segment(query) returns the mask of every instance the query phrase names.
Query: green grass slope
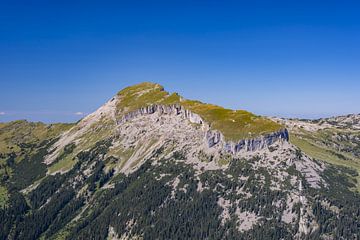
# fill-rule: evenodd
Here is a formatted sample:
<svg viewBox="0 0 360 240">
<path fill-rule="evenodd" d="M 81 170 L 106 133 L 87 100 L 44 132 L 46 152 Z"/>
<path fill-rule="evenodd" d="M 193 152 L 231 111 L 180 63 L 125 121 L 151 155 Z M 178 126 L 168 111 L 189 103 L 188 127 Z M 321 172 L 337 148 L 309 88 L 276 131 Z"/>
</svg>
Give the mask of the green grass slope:
<svg viewBox="0 0 360 240">
<path fill-rule="evenodd" d="M 338 134 L 339 130 L 335 129 L 327 129 L 325 130 L 320 130 L 316 132 L 309 132 L 304 130 L 292 132 L 290 134 L 290 142 L 297 146 L 304 152 L 308 155 L 314 158 L 333 164 L 346 167 L 349 167 L 356 170 L 359 174 L 354 180 L 357 186 L 357 190 L 360 191 L 360 159 L 353 154 L 355 150 L 348 150 L 347 146 L 350 144 L 350 140 L 336 140 L 335 136 Z M 346 133 L 346 131 L 341 131 L 342 133 Z"/>
<path fill-rule="evenodd" d="M 28 146 L 36 144 L 47 139 L 53 138 L 57 136 L 61 133 L 69 129 L 73 124 L 65 124 L 61 123 L 48 125 L 40 122 L 29 122 L 25 120 L 20 120 L 7 123 L 0 123 L 0 154 L 15 153 L 19 153 L 23 146 Z"/>
<path fill-rule="evenodd" d="M 0 123 L 0 207 L 8 206 L 9 192 L 9 186 L 22 189 L 21 188 L 29 185 L 35 180 L 46 174 L 46 168 L 42 161 L 43 161 L 43 157 L 47 152 L 46 148 L 53 141 L 63 132 L 69 129 L 73 124 L 46 124 L 38 122 L 36 123 L 22 120 L 5 123 Z"/>
</svg>

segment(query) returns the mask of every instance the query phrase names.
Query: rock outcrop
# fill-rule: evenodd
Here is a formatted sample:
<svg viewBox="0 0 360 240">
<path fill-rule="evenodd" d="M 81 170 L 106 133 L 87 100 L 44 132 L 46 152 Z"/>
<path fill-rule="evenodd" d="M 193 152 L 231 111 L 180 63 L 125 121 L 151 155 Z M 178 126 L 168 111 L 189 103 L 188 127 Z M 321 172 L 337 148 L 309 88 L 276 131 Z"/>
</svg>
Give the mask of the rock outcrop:
<svg viewBox="0 0 360 240">
<path fill-rule="evenodd" d="M 168 114 L 181 115 L 192 123 L 203 124 L 204 122 L 200 116 L 184 108 L 183 106 L 179 105 L 148 105 L 150 106 L 143 107 L 138 109 L 138 110 L 127 113 L 119 120 L 116 122 L 119 124 L 126 122 L 136 117 L 143 115 L 152 114 L 158 112 L 161 114 Z"/>
<path fill-rule="evenodd" d="M 204 138 L 209 148 L 213 147 L 219 144 L 221 144 L 225 151 L 235 154 L 239 152 L 244 151 L 249 152 L 259 150 L 269 146 L 278 141 L 289 141 L 289 135 L 287 129 L 285 129 L 258 137 L 250 139 L 243 139 L 238 142 L 226 141 L 224 137 L 220 131 L 215 130 L 211 129 L 210 125 L 205 122 L 198 114 L 194 113 L 180 105 L 148 105 L 150 106 L 142 107 L 135 111 L 130 112 L 123 115 L 117 122 L 117 124 L 122 124 L 128 121 L 130 121 L 134 118 L 139 116 L 157 113 L 162 114 L 178 115 L 179 116 L 190 121 L 191 123 L 200 124 L 204 126 L 205 133 Z"/>
<path fill-rule="evenodd" d="M 254 151 L 262 149 L 269 146 L 278 141 L 289 141 L 289 135 L 287 129 L 282 129 L 282 130 L 268 134 L 262 136 L 257 138 L 251 139 L 244 139 L 239 141 L 238 143 L 228 142 L 225 145 L 225 149 L 230 152 L 235 153 L 242 151 L 242 150 L 247 151 Z"/>
</svg>

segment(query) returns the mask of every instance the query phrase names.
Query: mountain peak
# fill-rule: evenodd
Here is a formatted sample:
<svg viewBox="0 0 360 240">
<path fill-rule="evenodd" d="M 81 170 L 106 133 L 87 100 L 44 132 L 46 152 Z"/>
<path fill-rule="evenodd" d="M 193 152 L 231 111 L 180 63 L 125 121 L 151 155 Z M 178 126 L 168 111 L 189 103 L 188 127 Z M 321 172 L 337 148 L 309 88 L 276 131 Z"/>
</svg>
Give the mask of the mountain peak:
<svg viewBox="0 0 360 240">
<path fill-rule="evenodd" d="M 180 106 L 200 116 L 204 121 L 210 125 L 212 129 L 219 130 L 227 140 L 234 141 L 238 141 L 242 139 L 247 139 L 254 138 L 281 130 L 283 126 L 264 117 L 258 116 L 247 111 L 243 110 L 235 110 L 227 109 L 217 105 L 204 103 L 194 100 L 183 99 L 179 94 L 175 93 L 170 94 L 170 93 L 164 90 L 164 87 L 157 83 L 145 82 L 125 88 L 117 94 L 118 100 L 116 106 L 116 110 L 117 116 L 121 118 L 124 115 L 145 107 L 155 105 L 166 105 L 164 106 L 175 105 Z"/>
<path fill-rule="evenodd" d="M 144 82 L 136 84 L 127 87 L 118 92 L 119 95 L 124 94 L 131 92 L 140 92 L 150 90 L 164 90 L 164 87 L 157 83 L 151 82 Z"/>
<path fill-rule="evenodd" d="M 125 114 L 129 112 L 134 111 L 142 107 L 157 104 L 161 104 L 165 105 L 174 104 L 178 103 L 180 100 L 180 96 L 176 94 L 170 94 L 164 90 L 164 87 L 159 84 L 150 82 L 144 82 L 139 84 L 138 84 L 127 87 L 122 90 L 118 92 L 117 96 L 119 100 L 117 104 L 117 109 L 118 113 Z"/>
</svg>

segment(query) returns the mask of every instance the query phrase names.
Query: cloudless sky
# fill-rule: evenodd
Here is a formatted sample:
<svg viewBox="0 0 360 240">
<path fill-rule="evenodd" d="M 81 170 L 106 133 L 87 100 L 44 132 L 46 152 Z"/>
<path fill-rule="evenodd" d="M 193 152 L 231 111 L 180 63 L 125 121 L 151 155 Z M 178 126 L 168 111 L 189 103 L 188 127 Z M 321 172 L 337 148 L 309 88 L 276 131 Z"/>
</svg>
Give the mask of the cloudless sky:
<svg viewBox="0 0 360 240">
<path fill-rule="evenodd" d="M 0 0 L 0 122 L 18 119 L 49 122 L 75 121 L 84 116 L 77 112 L 86 114 L 92 112 L 124 87 L 140 82 L 149 81 L 160 83 L 170 92 L 178 92 L 185 97 L 221 105 L 228 108 L 249 110 L 257 114 L 311 118 L 360 112 L 360 1 L 288 1 L 185 1 L 53 1 L 32 1 Z"/>
</svg>

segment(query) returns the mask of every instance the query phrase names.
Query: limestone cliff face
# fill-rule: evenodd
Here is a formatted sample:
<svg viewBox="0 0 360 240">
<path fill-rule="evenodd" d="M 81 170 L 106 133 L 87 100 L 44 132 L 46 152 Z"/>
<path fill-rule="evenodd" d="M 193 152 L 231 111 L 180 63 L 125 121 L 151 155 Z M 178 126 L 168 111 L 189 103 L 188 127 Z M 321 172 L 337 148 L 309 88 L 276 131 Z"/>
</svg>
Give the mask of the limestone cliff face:
<svg viewBox="0 0 360 240">
<path fill-rule="evenodd" d="M 203 124 L 203 121 L 199 115 L 195 114 L 190 111 L 179 105 L 151 105 L 139 109 L 135 111 L 125 114 L 121 119 L 117 121 L 119 125 L 120 124 L 126 122 L 136 117 L 143 115 L 152 114 L 158 112 L 161 114 L 166 114 L 181 115 L 192 123 Z"/>
<path fill-rule="evenodd" d="M 251 139 L 245 139 L 241 140 L 237 143 L 229 142 L 225 144 L 225 146 L 226 150 L 235 153 L 242 151 L 242 150 L 247 151 L 253 151 L 262 149 L 269 146 L 278 141 L 284 141 L 288 142 L 289 140 L 289 135 L 287 129 L 282 129 L 282 130 L 268 134 L 265 135 L 257 138 Z"/>
<path fill-rule="evenodd" d="M 133 119 L 134 118 L 139 116 L 152 114 L 157 113 L 162 114 L 177 115 L 194 123 L 203 125 L 204 135 L 204 140 L 207 144 L 209 148 L 219 145 L 221 145 L 224 150 L 231 153 L 235 154 L 242 151 L 250 152 L 253 151 L 260 150 L 269 146 L 278 141 L 284 142 L 289 142 L 289 135 L 287 129 L 285 129 L 258 137 L 250 139 L 243 139 L 238 142 L 226 141 L 222 133 L 216 130 L 212 130 L 209 124 L 206 123 L 199 115 L 192 112 L 180 105 L 150 105 L 128 113 L 122 116 L 117 122 L 117 124 L 122 124 Z"/>
</svg>

